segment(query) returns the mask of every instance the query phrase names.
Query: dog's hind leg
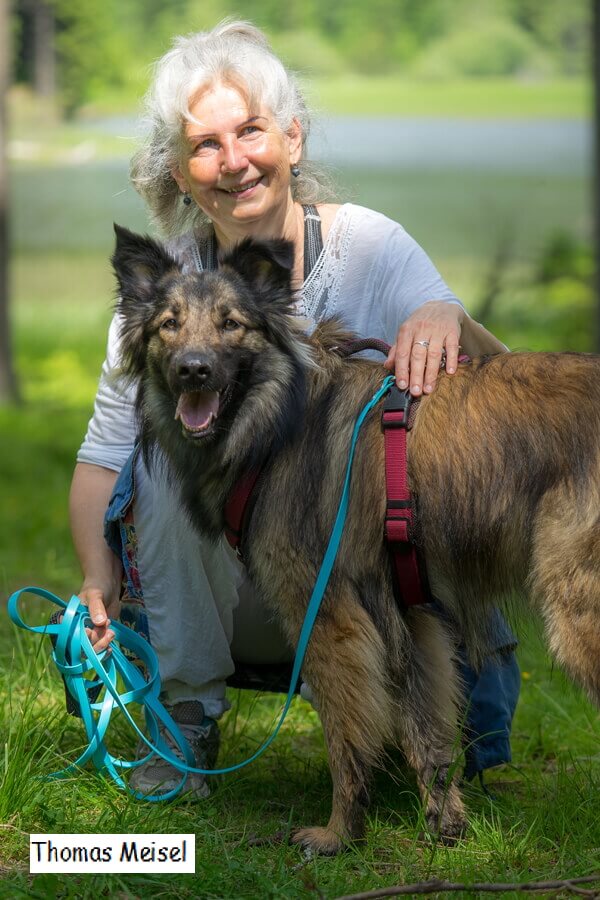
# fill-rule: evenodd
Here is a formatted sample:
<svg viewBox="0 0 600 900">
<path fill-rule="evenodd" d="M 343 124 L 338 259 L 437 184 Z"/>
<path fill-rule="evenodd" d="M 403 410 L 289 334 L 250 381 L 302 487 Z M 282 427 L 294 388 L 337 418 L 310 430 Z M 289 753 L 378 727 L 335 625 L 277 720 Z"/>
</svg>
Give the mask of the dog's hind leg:
<svg viewBox="0 0 600 900">
<path fill-rule="evenodd" d="M 454 648 L 443 625 L 436 616 L 425 610 L 412 609 L 405 615 L 412 638 L 412 646 L 401 673 L 398 694 L 398 740 L 409 764 L 414 768 L 423 802 L 427 827 L 432 836 L 446 843 L 453 843 L 466 829 L 466 817 L 457 781 L 457 761 L 461 754 L 461 749 L 457 718 L 461 695 L 456 667 L 453 660 Z"/>
<path fill-rule="evenodd" d="M 371 769 L 381 758 L 385 744 L 392 738 L 392 707 L 386 665 L 386 648 L 370 617 L 355 599 L 338 603 L 321 614 L 315 625 L 303 669 L 303 676 L 311 687 L 324 730 L 333 784 L 332 812 L 327 826 L 306 828 L 297 832 L 291 839 L 305 848 L 324 855 L 333 855 L 349 842 L 360 839 L 364 833 L 364 820 L 369 798 L 368 791 Z"/>
<path fill-rule="evenodd" d="M 597 499 L 590 497 L 587 503 L 572 504 L 565 490 L 552 504 L 546 503 L 538 518 L 534 546 L 534 566 L 530 581 L 533 596 L 540 606 L 545 623 L 549 647 L 559 663 L 575 681 L 585 689 L 594 703 L 600 707 L 600 522 Z"/>
</svg>

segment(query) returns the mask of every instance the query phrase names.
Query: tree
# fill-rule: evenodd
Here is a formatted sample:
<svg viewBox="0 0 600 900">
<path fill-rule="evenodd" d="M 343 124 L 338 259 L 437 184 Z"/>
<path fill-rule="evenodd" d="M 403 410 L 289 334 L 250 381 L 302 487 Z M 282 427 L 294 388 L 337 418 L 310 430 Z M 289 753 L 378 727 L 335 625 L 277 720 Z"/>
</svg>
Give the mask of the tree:
<svg viewBox="0 0 600 900">
<path fill-rule="evenodd" d="M 14 401 L 18 399 L 17 385 L 12 362 L 9 322 L 9 272 L 8 249 L 8 188 L 6 146 L 6 98 L 9 80 L 9 19 L 8 0 L 0 0 L 0 402 Z"/>
<path fill-rule="evenodd" d="M 33 24 L 33 75 L 34 89 L 39 96 L 46 97 L 54 97 L 56 84 L 55 68 L 55 21 L 53 7 L 44 0 L 32 0 L 31 4 Z"/>
</svg>

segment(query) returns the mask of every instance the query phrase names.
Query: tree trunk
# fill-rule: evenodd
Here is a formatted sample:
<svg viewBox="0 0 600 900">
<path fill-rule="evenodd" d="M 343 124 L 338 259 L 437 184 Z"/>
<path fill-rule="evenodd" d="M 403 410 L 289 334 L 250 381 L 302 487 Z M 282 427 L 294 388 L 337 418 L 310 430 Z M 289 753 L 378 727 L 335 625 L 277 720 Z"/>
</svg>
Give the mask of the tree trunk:
<svg viewBox="0 0 600 900">
<path fill-rule="evenodd" d="M 600 0 L 593 0 L 592 47 L 593 82 L 594 92 L 594 135 L 593 209 L 592 211 L 594 227 L 595 292 L 594 350 L 600 353 Z"/>
<path fill-rule="evenodd" d="M 6 99 L 9 80 L 9 8 L 9 0 L 0 0 L 0 402 L 14 401 L 18 399 L 17 385 L 12 362 L 11 345 L 9 327 L 9 262 L 8 253 L 9 247 L 8 224 L 8 180 L 6 151 L 7 129 Z"/>
<path fill-rule="evenodd" d="M 33 56 L 33 81 L 35 93 L 42 97 L 53 97 L 56 89 L 55 44 L 54 40 L 55 26 L 54 12 L 51 6 L 44 0 L 33 0 L 32 6 Z"/>
</svg>

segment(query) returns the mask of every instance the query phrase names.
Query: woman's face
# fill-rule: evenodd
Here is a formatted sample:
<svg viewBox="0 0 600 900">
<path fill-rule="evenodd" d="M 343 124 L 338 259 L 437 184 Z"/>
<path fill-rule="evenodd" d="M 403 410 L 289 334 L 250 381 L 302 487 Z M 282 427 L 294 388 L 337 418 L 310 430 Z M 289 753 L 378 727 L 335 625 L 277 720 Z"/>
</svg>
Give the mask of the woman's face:
<svg viewBox="0 0 600 900">
<path fill-rule="evenodd" d="M 290 186 L 290 166 L 299 160 L 301 151 L 301 131 L 298 123 L 294 124 L 289 133 L 283 133 L 275 122 L 269 109 L 263 105 L 258 111 L 250 111 L 246 99 L 236 88 L 219 83 L 202 93 L 189 109 L 197 122 L 187 122 L 183 128 L 184 147 L 181 163 L 173 174 L 181 190 L 187 191 L 223 234 L 251 232 L 271 223 L 276 234 L 292 204 Z"/>
</svg>

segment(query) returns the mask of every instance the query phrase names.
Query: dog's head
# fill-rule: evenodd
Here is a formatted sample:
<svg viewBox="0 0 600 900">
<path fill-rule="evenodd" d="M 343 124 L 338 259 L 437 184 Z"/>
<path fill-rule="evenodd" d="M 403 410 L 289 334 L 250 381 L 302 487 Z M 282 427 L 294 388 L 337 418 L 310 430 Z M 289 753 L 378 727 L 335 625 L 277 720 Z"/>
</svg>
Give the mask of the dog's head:
<svg viewBox="0 0 600 900">
<path fill-rule="evenodd" d="M 132 376 L 143 376 L 144 390 L 159 398 L 163 410 L 180 422 L 183 435 L 198 442 L 219 432 L 219 426 L 232 417 L 227 411 L 233 399 L 251 406 L 253 394 L 262 387 L 263 403 L 255 408 L 260 420 L 265 394 L 274 402 L 284 386 L 289 391 L 298 372 L 310 364 L 309 350 L 292 315 L 291 271 L 293 264 L 293 245 L 285 240 L 257 241 L 246 239 L 224 258 L 218 272 L 184 273 L 179 262 L 158 242 L 115 226 L 117 241 L 112 260 L 119 287 L 118 311 L 122 317 L 121 337 L 125 372 Z"/>
</svg>

